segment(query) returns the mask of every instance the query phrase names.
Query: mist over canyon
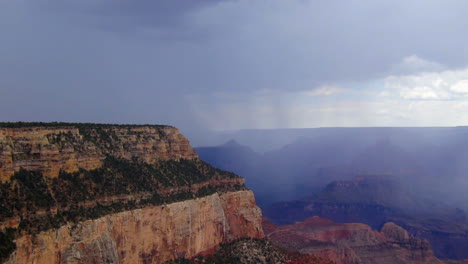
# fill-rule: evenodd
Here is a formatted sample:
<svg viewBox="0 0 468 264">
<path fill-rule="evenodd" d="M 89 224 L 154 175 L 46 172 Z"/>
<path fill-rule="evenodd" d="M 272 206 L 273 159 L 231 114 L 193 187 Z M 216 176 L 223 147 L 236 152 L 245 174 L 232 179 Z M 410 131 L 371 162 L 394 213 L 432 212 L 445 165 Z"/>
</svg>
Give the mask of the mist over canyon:
<svg viewBox="0 0 468 264">
<path fill-rule="evenodd" d="M 201 158 L 218 167 L 233 171 L 247 178 L 247 184 L 256 190 L 260 203 L 264 205 L 262 188 L 276 192 L 273 196 L 265 199 L 265 204 L 276 201 L 301 198 L 319 191 L 332 181 L 348 179 L 363 175 L 390 175 L 398 179 L 405 188 L 416 196 L 427 197 L 436 197 L 439 201 L 467 209 L 468 194 L 464 191 L 468 188 L 467 169 L 466 161 L 468 157 L 467 140 L 468 128 L 464 127 L 432 128 L 327 128 L 264 130 L 242 130 L 235 132 L 223 132 L 214 136 L 212 142 L 223 142 L 218 145 L 195 147 Z"/>
<path fill-rule="evenodd" d="M 466 160 L 468 156 L 467 128 L 463 127 L 443 128 L 333 128 L 266 130 L 249 130 L 220 133 L 217 140 L 229 139 L 226 143 L 212 147 L 197 147 L 196 151 L 202 159 L 218 167 L 238 173 L 246 178 L 246 183 L 256 194 L 257 200 L 267 218 L 278 224 L 292 224 L 313 216 L 319 216 L 343 223 L 359 222 L 368 224 L 375 229 L 380 229 L 386 222 L 393 221 L 404 227 L 412 234 L 430 241 L 438 257 L 459 259 L 468 258 L 468 221 L 466 216 L 468 197 L 466 191 L 468 187 Z"/>
</svg>

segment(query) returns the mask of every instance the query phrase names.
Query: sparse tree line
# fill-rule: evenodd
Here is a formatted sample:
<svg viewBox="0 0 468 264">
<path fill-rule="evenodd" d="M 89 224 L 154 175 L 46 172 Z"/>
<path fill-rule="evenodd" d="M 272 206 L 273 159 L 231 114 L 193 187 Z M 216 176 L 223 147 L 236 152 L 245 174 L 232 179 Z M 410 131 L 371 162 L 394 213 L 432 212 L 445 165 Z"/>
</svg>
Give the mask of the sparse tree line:
<svg viewBox="0 0 468 264">
<path fill-rule="evenodd" d="M 166 262 L 163 264 L 246 264 L 254 263 L 259 264 L 274 264 L 278 263 L 297 264 L 334 264 L 329 261 L 324 260 L 314 256 L 289 251 L 276 247 L 269 241 L 265 239 L 249 238 L 242 238 L 237 240 L 219 245 L 217 251 L 210 255 L 206 256 L 196 256 L 190 259 L 183 258 Z"/>
<path fill-rule="evenodd" d="M 95 219 L 106 215 L 139 208 L 151 205 L 160 205 L 209 195 L 218 192 L 234 191 L 246 189 L 243 184 L 212 186 L 208 185 L 193 191 L 192 185 L 212 180 L 237 179 L 237 175 L 217 169 L 199 160 L 162 161 L 155 164 L 148 164 L 136 158 L 129 160 L 108 156 L 104 161 L 102 167 L 94 170 L 80 170 L 74 173 L 60 172 L 59 176 L 55 178 L 44 177 L 40 172 L 35 171 L 21 170 L 15 173 L 8 182 L 0 184 L 0 222 L 12 217 L 20 217 L 20 222 L 17 229 L 6 229 L 0 232 L 0 236 L 2 243 L 0 247 L 0 260 L 7 257 L 14 249 L 13 239 L 23 234 L 36 234 L 41 231 L 59 227 L 68 222 L 74 223 L 90 219 Z M 121 195 L 136 196 L 143 193 L 151 194 L 145 198 L 105 204 L 99 203 L 99 199 Z M 177 189 L 183 186 L 182 191 L 164 195 L 162 191 L 169 188 Z M 95 206 L 83 206 L 82 204 L 89 201 L 94 201 Z M 38 216 L 38 211 L 47 212 Z"/>
</svg>

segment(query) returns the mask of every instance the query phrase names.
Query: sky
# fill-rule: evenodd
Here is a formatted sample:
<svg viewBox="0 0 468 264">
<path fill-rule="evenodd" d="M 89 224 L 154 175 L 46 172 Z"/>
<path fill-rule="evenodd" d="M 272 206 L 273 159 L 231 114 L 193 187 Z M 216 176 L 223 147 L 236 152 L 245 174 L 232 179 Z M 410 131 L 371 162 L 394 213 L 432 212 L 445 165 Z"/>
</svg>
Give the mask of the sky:
<svg viewBox="0 0 468 264">
<path fill-rule="evenodd" d="M 468 1 L 442 0 L 381 0 L 318 1 L 296 0 L 116 0 L 0 0 L 0 121 L 53 121 L 170 124 L 189 134 L 205 130 L 230 130 L 252 128 L 289 128 L 347 126 L 455 126 L 468 124 L 468 36 Z"/>
</svg>

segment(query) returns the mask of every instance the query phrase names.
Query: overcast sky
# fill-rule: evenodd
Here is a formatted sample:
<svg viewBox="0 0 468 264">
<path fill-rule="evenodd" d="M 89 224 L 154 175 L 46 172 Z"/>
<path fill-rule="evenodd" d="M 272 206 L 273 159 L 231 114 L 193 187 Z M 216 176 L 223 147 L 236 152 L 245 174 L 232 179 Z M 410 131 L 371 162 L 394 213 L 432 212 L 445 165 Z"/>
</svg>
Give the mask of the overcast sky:
<svg viewBox="0 0 468 264">
<path fill-rule="evenodd" d="M 290 0 L 81 0 L 0 0 L 0 121 L 70 121 L 126 123 L 160 123 L 178 126 L 187 133 L 202 128 L 220 130 L 247 128 L 272 128 L 342 126 L 449 126 L 468 125 L 468 1 L 397 0 L 385 1 L 366 0 L 354 1 L 329 0 L 323 1 Z"/>
</svg>

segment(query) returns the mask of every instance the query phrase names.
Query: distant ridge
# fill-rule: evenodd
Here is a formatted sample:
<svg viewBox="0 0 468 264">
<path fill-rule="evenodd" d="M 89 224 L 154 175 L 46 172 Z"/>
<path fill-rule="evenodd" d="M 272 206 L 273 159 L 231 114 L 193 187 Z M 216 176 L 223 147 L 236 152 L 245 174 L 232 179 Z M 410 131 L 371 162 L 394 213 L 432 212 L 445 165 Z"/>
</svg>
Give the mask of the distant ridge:
<svg viewBox="0 0 468 264">
<path fill-rule="evenodd" d="M 243 145 L 239 144 L 236 140 L 232 139 L 228 141 L 222 145 L 220 146 L 225 147 L 244 147 Z"/>
</svg>

